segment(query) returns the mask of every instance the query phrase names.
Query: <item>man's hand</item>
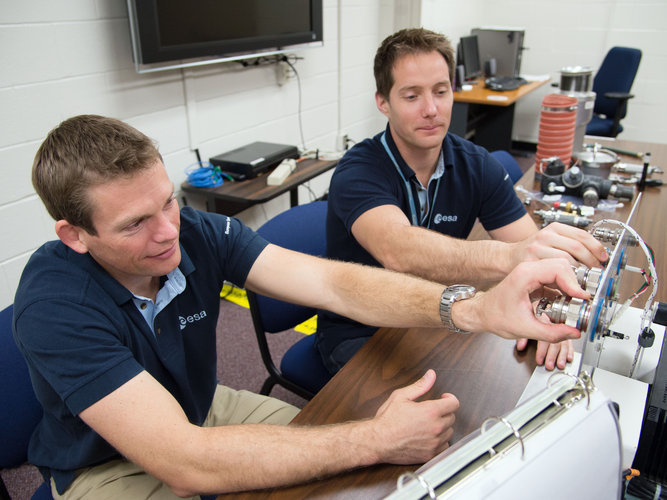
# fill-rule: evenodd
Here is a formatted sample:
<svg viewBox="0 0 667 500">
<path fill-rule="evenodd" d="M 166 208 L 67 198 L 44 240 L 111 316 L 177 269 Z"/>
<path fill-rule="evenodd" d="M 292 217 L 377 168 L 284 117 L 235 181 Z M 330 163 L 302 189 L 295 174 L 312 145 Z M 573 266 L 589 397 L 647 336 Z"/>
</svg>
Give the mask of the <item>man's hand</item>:
<svg viewBox="0 0 667 500">
<path fill-rule="evenodd" d="M 546 369 L 550 371 L 557 367 L 560 369 L 564 369 L 567 363 L 572 361 L 574 356 L 574 347 L 571 340 L 567 340 L 557 343 L 551 343 L 540 341 L 537 342 L 536 362 L 539 366 L 544 365 Z M 520 351 L 524 350 L 528 344 L 529 340 L 524 338 L 516 340 L 516 349 Z"/>
<path fill-rule="evenodd" d="M 424 463 L 448 447 L 453 431 L 452 427 L 455 420 L 454 412 L 459 409 L 459 402 L 453 394 L 443 394 L 440 399 L 417 402 L 415 400 L 430 390 L 437 376 L 433 370 L 428 370 L 422 378 L 407 387 L 395 390 L 379 409 L 371 422 L 374 425 L 380 451 L 379 462 L 402 464 Z"/>
<path fill-rule="evenodd" d="M 601 263 L 606 261 L 608 257 L 602 244 L 589 233 L 581 229 L 559 223 L 551 223 L 545 228 L 539 231 L 532 236 L 516 243 L 510 245 L 510 254 L 514 264 L 512 268 L 519 262 L 553 258 L 566 258 L 573 266 L 580 262 L 588 267 L 600 267 Z"/>
<path fill-rule="evenodd" d="M 499 284 L 487 292 L 480 292 L 473 298 L 457 302 L 452 306 L 452 317 L 455 325 L 465 330 L 480 332 L 487 331 L 508 339 L 530 338 L 555 343 L 570 339 L 580 338 L 581 332 L 575 328 L 562 324 L 552 324 L 541 321 L 535 315 L 530 294 L 545 287 L 558 289 L 567 295 L 583 299 L 589 299 L 590 295 L 579 287 L 570 263 L 564 259 L 545 259 L 545 260 L 521 263 Z"/>
<path fill-rule="evenodd" d="M 557 367 L 561 370 L 565 368 L 566 364 L 572 361 L 574 357 L 574 346 L 571 340 L 568 340 L 557 343 L 550 343 L 542 341 L 537 341 L 536 360 L 537 366 L 544 366 L 549 372 Z M 537 300 L 543 297 L 547 297 L 552 300 L 561 294 L 557 291 L 547 287 L 543 287 L 542 289 L 534 292 L 533 295 L 538 295 Z M 524 350 L 528 345 L 529 339 L 518 339 L 516 342 L 516 349 L 520 351 Z M 546 315 L 542 315 L 537 318 L 545 324 L 552 323 Z"/>
</svg>

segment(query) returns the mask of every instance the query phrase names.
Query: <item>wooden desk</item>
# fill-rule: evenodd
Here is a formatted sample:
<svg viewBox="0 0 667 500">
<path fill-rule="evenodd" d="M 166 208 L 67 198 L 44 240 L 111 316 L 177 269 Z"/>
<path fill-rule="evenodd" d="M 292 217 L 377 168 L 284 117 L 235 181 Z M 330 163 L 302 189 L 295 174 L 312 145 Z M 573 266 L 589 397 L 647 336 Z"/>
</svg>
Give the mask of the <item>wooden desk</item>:
<svg viewBox="0 0 667 500">
<path fill-rule="evenodd" d="M 530 82 L 512 91 L 495 91 L 485 88 L 483 78 L 476 81 L 471 90 L 455 92 L 450 126 L 448 131 L 469 139 L 490 151 L 511 149 L 514 106 L 519 99 L 548 83 L 549 80 Z"/>
<path fill-rule="evenodd" d="M 306 406 L 294 420 L 295 424 L 318 425 L 371 417 L 394 389 L 405 386 L 422 375 L 427 368 L 434 368 L 438 374 L 435 386 L 425 397 L 434 398 L 445 392 L 452 392 L 460 399 L 461 407 L 457 413 L 452 444 L 480 427 L 486 417 L 505 414 L 514 407 L 534 369 L 534 345 L 525 353 L 516 352 L 513 342 L 488 334 L 455 335 L 443 330 L 382 328 Z M 339 499 L 378 499 L 393 491 L 397 477 L 406 470 L 415 470 L 417 466 L 377 465 L 300 486 L 234 495 L 224 495 L 219 498 L 268 499 L 300 499 L 304 498 Z M 663 216 L 667 211 L 667 195 L 658 188 L 646 188 L 640 209 L 631 224 L 654 250 L 659 275 L 663 280 L 656 299 L 667 301 L 667 265 Z M 651 151 L 654 165 L 665 167 L 667 163 L 667 145 L 648 144 L 629 141 L 605 141 L 600 142 L 633 151 Z M 531 187 L 534 176 L 530 170 L 521 181 Z M 616 219 L 625 220 L 628 205 L 614 214 Z"/>
<path fill-rule="evenodd" d="M 444 392 L 455 393 L 462 405 L 456 415 L 456 422 L 451 442 L 455 442 L 478 428 L 489 415 L 503 415 L 514 407 L 535 367 L 534 346 L 522 354 L 515 351 L 513 342 L 488 334 L 454 335 L 445 330 L 423 329 L 399 329 L 381 328 L 343 368 L 305 407 L 294 420 L 295 424 L 318 425 L 371 417 L 394 389 L 410 384 L 421 376 L 427 368 L 433 368 L 437 374 L 436 384 L 423 399 L 437 398 Z M 398 476 L 403 472 L 416 470 L 418 466 L 377 465 L 333 477 L 329 479 L 289 488 L 220 496 L 219 499 L 298 499 L 313 498 L 366 500 L 380 498 L 393 491 Z"/>
<path fill-rule="evenodd" d="M 220 186 L 212 188 L 202 188 L 194 187 L 186 182 L 182 183 L 181 190 L 193 196 L 204 197 L 206 205 L 206 210 L 227 215 L 234 215 L 256 204 L 268 201 L 286 192 L 290 192 L 290 206 L 298 206 L 298 186 L 335 167 L 338 161 L 306 159 L 299 162 L 294 172 L 281 184 L 277 186 L 269 186 L 266 179 L 270 171 L 251 179 L 236 182 L 226 181 Z"/>
</svg>

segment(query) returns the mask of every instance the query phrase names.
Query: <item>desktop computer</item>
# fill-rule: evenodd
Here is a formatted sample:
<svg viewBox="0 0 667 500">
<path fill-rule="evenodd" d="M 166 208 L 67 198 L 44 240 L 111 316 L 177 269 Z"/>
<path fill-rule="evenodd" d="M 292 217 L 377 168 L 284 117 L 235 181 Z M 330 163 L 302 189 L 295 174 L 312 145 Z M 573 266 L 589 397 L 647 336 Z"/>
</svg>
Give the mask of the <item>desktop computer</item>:
<svg viewBox="0 0 667 500">
<path fill-rule="evenodd" d="M 524 30 L 520 28 L 484 27 L 471 29 L 471 35 L 477 37 L 477 42 L 480 60 L 483 65 L 492 60 L 495 60 L 495 75 L 488 75 L 486 76 L 509 77 L 518 77 L 520 74 L 521 60 L 524 40 Z"/>
<path fill-rule="evenodd" d="M 480 60 L 480 55 L 477 36 L 473 35 L 461 37 L 457 49 L 457 65 L 461 66 L 462 64 L 464 71 L 464 80 L 469 81 L 473 80 L 482 75 L 482 68 Z"/>
</svg>

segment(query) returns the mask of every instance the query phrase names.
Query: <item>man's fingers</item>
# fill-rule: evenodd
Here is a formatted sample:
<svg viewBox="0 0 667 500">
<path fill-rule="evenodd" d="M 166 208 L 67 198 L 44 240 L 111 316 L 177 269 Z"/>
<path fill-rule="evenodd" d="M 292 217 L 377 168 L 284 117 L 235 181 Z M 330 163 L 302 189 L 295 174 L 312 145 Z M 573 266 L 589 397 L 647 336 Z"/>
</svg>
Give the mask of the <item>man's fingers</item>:
<svg viewBox="0 0 667 500">
<path fill-rule="evenodd" d="M 533 279 L 533 284 L 531 292 L 540 289 L 544 286 L 549 286 L 554 284 L 564 293 L 571 296 L 584 299 L 588 299 L 591 296 L 579 286 L 576 276 L 570 264 L 564 259 L 549 259 L 541 261 L 523 264 L 531 268 L 526 272 L 530 272 Z"/>
<path fill-rule="evenodd" d="M 427 393 L 434 385 L 436 378 L 435 370 L 429 369 L 421 378 L 412 384 L 401 389 L 399 389 L 403 396 L 412 401 L 413 401 Z"/>
<path fill-rule="evenodd" d="M 565 224 L 555 223 L 548 226 L 552 233 L 552 238 L 551 243 L 553 247 L 568 253 L 578 261 L 590 267 L 597 267 L 599 263 L 607 260 L 607 253 L 603 245 L 589 233 L 580 229 Z"/>
<path fill-rule="evenodd" d="M 589 233 L 583 230 L 559 223 L 553 223 L 539 232 L 526 248 L 529 254 L 538 259 L 555 258 L 564 258 L 574 265 L 578 262 L 582 263 L 589 267 L 596 267 L 608 259 L 605 247 Z"/>
<path fill-rule="evenodd" d="M 516 340 L 516 349 L 519 351 L 523 351 L 526 347 L 529 341 L 529 339 L 525 338 L 521 338 Z"/>
</svg>

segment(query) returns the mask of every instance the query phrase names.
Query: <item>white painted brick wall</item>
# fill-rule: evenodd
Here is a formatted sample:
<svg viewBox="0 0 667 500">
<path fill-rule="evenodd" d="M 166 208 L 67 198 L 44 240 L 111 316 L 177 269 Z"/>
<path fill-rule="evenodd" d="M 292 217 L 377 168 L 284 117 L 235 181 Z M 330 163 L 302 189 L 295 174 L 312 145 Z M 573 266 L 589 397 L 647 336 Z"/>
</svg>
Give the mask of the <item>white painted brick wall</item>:
<svg viewBox="0 0 667 500">
<path fill-rule="evenodd" d="M 50 0 L 27 0 L 20 2 L 3 1 L 0 18 L 0 106 L 3 119 L 0 124 L 0 218 L 3 234 L 0 249 L 0 309 L 11 303 L 22 270 L 30 254 L 45 241 L 55 238 L 52 222 L 31 186 L 30 172 L 35 151 L 47 133 L 65 118 L 82 113 L 95 113 L 123 119 L 158 141 L 168 173 L 177 187 L 185 180 L 184 169 L 197 160 L 190 146 L 199 148 L 202 159 L 256 140 L 301 144 L 298 110 L 299 95 L 296 79 L 278 87 L 274 67 L 243 68 L 235 63 L 137 75 L 132 60 L 126 3 L 122 0 L 70 0 L 61 3 Z M 359 77 L 349 82 L 342 102 L 338 103 L 338 1 L 324 0 L 324 47 L 302 50 L 296 66 L 300 76 L 303 131 L 307 148 L 333 149 L 338 129 L 353 130 L 358 140 L 377 132 L 384 124 L 373 104 L 372 56 L 378 43 L 389 31 L 380 32 L 380 0 L 341 0 L 346 37 L 355 41 L 342 47 L 342 71 L 351 66 Z M 245 211 L 238 216 L 253 228 L 290 206 L 287 194 L 263 205 Z M 308 200 L 327 192 L 330 172 L 314 180 L 300 190 L 300 199 Z M 202 207 L 193 199 L 187 198 L 190 205 Z"/>
<path fill-rule="evenodd" d="M 450 0 L 422 0 L 422 17 L 424 25 L 447 34 L 454 40 L 470 31 L 470 27 L 486 25 L 525 27 L 525 44 L 528 48 L 523 54 L 521 69 L 523 73 L 536 75 L 550 74 L 553 82 L 560 82 L 560 69 L 565 66 L 582 65 L 597 69 L 609 48 L 616 45 L 641 48 L 643 55 L 632 91 L 636 97 L 629 102 L 628 115 L 623 121 L 624 131 L 621 137 L 625 139 L 661 143 L 667 142 L 667 125 L 663 117 L 667 115 L 667 26 L 667 2 L 660 0 L 509 0 L 502 2 L 491 0 L 472 0 L 465 2 Z M 539 115 L 542 98 L 556 89 L 544 86 L 517 103 L 513 133 L 516 140 L 537 142 Z"/>
<path fill-rule="evenodd" d="M 53 224 L 30 186 L 30 171 L 35 151 L 49 130 L 67 117 L 82 113 L 96 113 L 124 119 L 158 141 L 170 177 L 178 187 L 185 178 L 184 169 L 197 160 L 190 146 L 199 147 L 202 159 L 256 140 L 301 144 L 297 112 L 298 96 L 296 80 L 279 88 L 271 66 L 241 70 L 239 65 L 229 64 L 138 75 L 132 62 L 126 4 L 123 0 L 33 0 L 15 1 L 3 0 L 0 10 L 0 152 L 0 222 L 3 233 L 0 248 L 0 309 L 11 303 L 22 270 L 31 252 L 45 241 L 54 238 Z M 556 79 L 561 66 L 572 64 L 597 64 L 610 44 L 638 45 L 645 51 L 623 137 L 663 142 L 667 136 L 662 117 L 666 115 L 667 44 L 664 22 L 667 17 L 667 4 L 661 0 L 510 0 L 501 3 L 494 0 L 422 0 L 423 24 L 446 33 L 454 40 L 478 24 L 526 25 L 528 50 L 524 55 L 524 72 L 553 74 Z M 404 0 L 324 0 L 324 47 L 301 51 L 296 66 L 302 81 L 302 117 L 306 146 L 332 150 L 339 129 L 359 141 L 384 127 L 384 117 L 375 109 L 372 61 L 378 42 L 399 24 L 395 18 Z M 286 195 L 241 213 L 240 218 L 254 228 L 290 205 Z M 541 97 L 536 95 L 518 105 L 516 130 L 532 135 Z M 318 196 L 326 191 L 330 174 L 326 174 L 308 184 Z M 310 200 L 310 190 L 300 188 L 300 199 Z M 338 30 L 339 2 L 342 13 L 340 44 Z M 341 53 L 340 76 L 338 65 L 339 46 Z"/>
</svg>

